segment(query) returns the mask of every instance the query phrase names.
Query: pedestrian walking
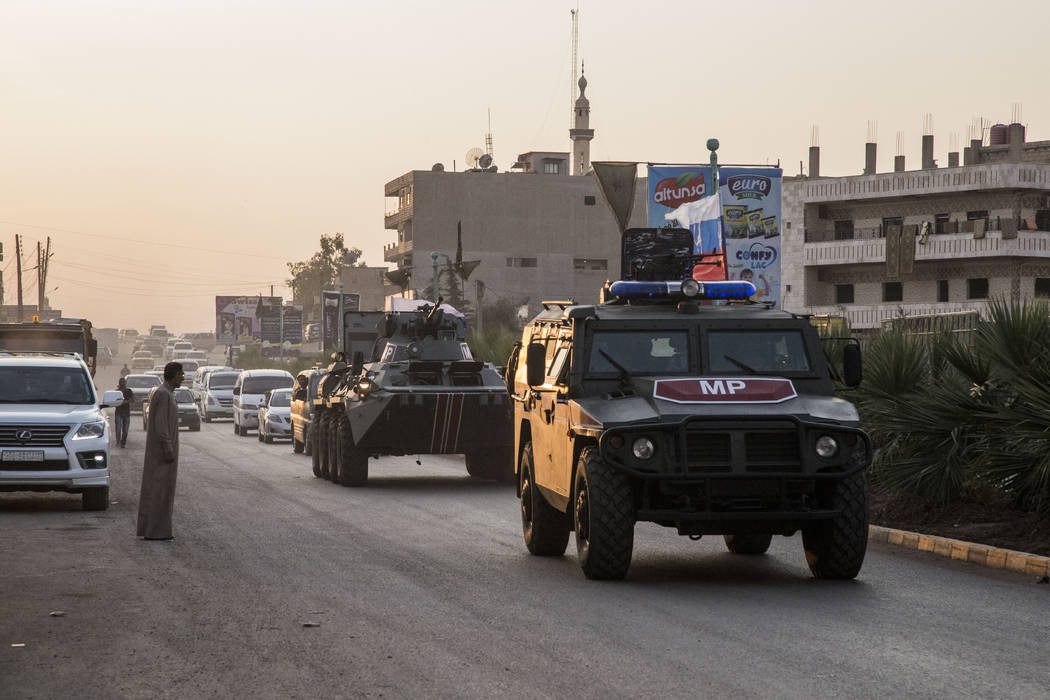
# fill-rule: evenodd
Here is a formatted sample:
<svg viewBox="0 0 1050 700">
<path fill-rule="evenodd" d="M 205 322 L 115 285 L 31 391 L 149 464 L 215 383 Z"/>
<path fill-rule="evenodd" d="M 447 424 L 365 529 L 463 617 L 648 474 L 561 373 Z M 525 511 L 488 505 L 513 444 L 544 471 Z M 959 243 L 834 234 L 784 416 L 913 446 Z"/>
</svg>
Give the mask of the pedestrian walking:
<svg viewBox="0 0 1050 700">
<path fill-rule="evenodd" d="M 178 461 L 178 413 L 173 391 L 181 385 L 185 375 L 180 362 L 168 362 L 164 368 L 164 382 L 154 389 L 149 399 L 149 410 L 143 471 L 137 525 L 137 535 L 149 540 L 172 540 L 172 516 Z"/>
<path fill-rule="evenodd" d="M 127 365 L 127 363 L 125 363 L 120 371 L 120 376 L 123 378 L 130 374 L 130 370 Z"/>
<path fill-rule="evenodd" d="M 126 379 L 122 376 L 118 381 L 118 390 L 122 391 L 123 401 L 115 410 L 114 417 L 117 444 L 122 448 L 126 447 L 127 438 L 130 425 L 131 411 L 134 395 L 132 391 L 127 387 Z"/>
</svg>

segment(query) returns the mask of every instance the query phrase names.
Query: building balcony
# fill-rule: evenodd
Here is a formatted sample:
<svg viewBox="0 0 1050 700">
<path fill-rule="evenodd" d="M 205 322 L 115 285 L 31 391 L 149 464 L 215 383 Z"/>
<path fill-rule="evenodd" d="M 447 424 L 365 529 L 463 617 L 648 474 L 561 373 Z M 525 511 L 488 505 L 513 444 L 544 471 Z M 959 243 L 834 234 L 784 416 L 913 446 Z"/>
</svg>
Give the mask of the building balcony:
<svg viewBox="0 0 1050 700">
<path fill-rule="evenodd" d="M 975 238 L 972 233 L 930 235 L 923 244 L 917 238 L 915 242 L 915 261 L 1004 257 L 1050 258 L 1050 231 L 1018 231 L 1016 238 L 1003 239 L 1001 231 L 988 231 L 983 238 Z M 884 263 L 886 258 L 886 242 L 884 238 L 867 238 L 858 240 L 846 240 L 804 244 L 804 265 L 808 267 L 868 263 Z"/>
<path fill-rule="evenodd" d="M 411 219 L 413 215 L 413 210 L 412 206 L 407 206 L 394 211 L 385 213 L 384 222 L 384 228 L 391 230 L 398 230 L 401 224 Z"/>
<path fill-rule="evenodd" d="M 384 262 L 397 262 L 405 255 L 412 252 L 413 246 L 413 241 L 410 240 L 401 242 L 388 244 L 383 247 Z"/>
<path fill-rule="evenodd" d="M 842 317 L 848 320 L 851 329 L 857 330 L 868 329 L 879 329 L 883 320 L 891 319 L 901 316 L 910 316 L 940 314 L 951 312 L 970 311 L 977 311 L 982 318 L 986 318 L 990 302 L 986 300 L 972 300 L 964 302 L 890 303 L 871 305 L 833 305 L 815 306 L 805 309 L 808 314 Z"/>
</svg>

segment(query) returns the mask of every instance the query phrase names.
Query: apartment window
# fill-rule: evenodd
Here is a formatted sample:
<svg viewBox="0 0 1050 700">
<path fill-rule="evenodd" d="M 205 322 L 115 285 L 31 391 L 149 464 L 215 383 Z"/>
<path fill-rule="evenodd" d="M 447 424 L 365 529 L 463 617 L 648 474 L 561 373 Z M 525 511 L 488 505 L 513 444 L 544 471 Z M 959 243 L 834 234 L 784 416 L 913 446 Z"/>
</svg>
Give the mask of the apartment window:
<svg viewBox="0 0 1050 700">
<path fill-rule="evenodd" d="M 971 278 L 967 280 L 967 299 L 984 299 L 988 298 L 989 288 L 988 278 Z"/>
<path fill-rule="evenodd" d="M 937 302 L 949 302 L 949 280 L 937 280 Z"/>
<path fill-rule="evenodd" d="M 546 174 L 551 174 L 555 175 L 559 174 L 560 170 L 560 162 L 545 162 L 543 172 Z"/>
<path fill-rule="evenodd" d="M 534 257 L 507 257 L 506 260 L 507 267 L 528 268 L 536 268 L 538 265 L 538 259 Z"/>
<path fill-rule="evenodd" d="M 950 215 L 946 213 L 936 214 L 934 224 L 934 233 L 940 234 L 948 232 L 947 230 L 950 222 Z"/>
<path fill-rule="evenodd" d="M 838 220 L 834 222 L 834 230 L 835 240 L 850 240 L 854 239 L 854 222 L 851 220 Z"/>
<path fill-rule="evenodd" d="M 587 206 L 593 206 L 596 204 L 596 200 L 595 196 L 591 195 L 584 195 L 584 204 Z"/>
<path fill-rule="evenodd" d="M 896 217 L 883 217 L 882 222 L 882 236 L 885 237 L 888 233 L 889 226 L 903 226 L 903 218 L 898 216 Z"/>
<path fill-rule="evenodd" d="M 854 284 L 840 284 L 835 286 L 835 300 L 837 304 L 850 304 L 854 303 Z"/>
<path fill-rule="evenodd" d="M 1040 298 L 1050 298 L 1050 278 L 1036 278 L 1035 283 L 1035 297 Z"/>
<path fill-rule="evenodd" d="M 989 218 L 987 210 L 976 210 L 972 211 L 967 211 L 967 221 L 973 221 L 982 219 L 986 220 Z"/>
<path fill-rule="evenodd" d="M 903 300 L 902 286 L 902 282 L 885 282 L 883 285 L 882 302 L 899 302 Z"/>
<path fill-rule="evenodd" d="M 608 267 L 606 259 L 574 258 L 574 269 L 578 271 L 589 270 L 606 271 Z"/>
</svg>

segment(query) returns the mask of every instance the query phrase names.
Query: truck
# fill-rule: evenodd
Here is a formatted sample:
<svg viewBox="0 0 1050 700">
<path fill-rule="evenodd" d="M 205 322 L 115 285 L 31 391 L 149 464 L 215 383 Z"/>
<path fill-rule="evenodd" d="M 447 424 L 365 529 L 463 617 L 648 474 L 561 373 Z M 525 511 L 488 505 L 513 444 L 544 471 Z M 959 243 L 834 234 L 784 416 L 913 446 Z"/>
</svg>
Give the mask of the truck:
<svg viewBox="0 0 1050 700">
<path fill-rule="evenodd" d="M 507 367 L 507 380 L 514 404 L 514 458 L 524 543 L 533 556 L 562 556 L 573 533 L 579 562 L 587 579 L 623 579 L 630 568 L 636 522 L 652 522 L 694 539 L 719 534 L 730 552 L 746 556 L 766 553 L 774 536 L 801 534 L 807 562 L 815 578 L 844 579 L 856 577 L 864 559 L 868 530 L 866 471 L 873 452 L 854 405 L 836 395 L 836 387 L 856 387 L 861 380 L 860 347 L 853 339 L 836 339 L 842 362 L 831 363 L 810 318 L 749 300 L 756 290 L 748 280 L 699 282 L 691 275 L 702 260 L 692 254 L 692 235 L 688 230 L 632 229 L 624 232 L 624 252 L 643 240 L 649 249 L 635 260 L 624 254 L 622 279 L 603 287 L 600 304 L 577 304 L 571 300 L 544 302 L 542 311 L 527 325 Z"/>
<path fill-rule="evenodd" d="M 85 319 L 62 319 L 62 321 L 9 323 L 0 323 L 0 353 L 18 353 L 61 354 L 76 353 L 85 363 L 93 377 L 96 370 L 98 350 L 98 343 L 93 335 L 91 322 Z"/>
</svg>

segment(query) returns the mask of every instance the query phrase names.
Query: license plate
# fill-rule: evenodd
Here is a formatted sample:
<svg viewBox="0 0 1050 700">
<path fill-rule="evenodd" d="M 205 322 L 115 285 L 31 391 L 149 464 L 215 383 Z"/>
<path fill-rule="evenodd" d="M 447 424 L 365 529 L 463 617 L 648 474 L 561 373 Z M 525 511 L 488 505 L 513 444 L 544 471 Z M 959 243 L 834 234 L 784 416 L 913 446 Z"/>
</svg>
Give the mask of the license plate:
<svg viewBox="0 0 1050 700">
<path fill-rule="evenodd" d="M 0 456 L 0 461 L 7 462 L 44 462 L 44 450 L 30 450 L 20 451 L 4 450 Z"/>
</svg>

